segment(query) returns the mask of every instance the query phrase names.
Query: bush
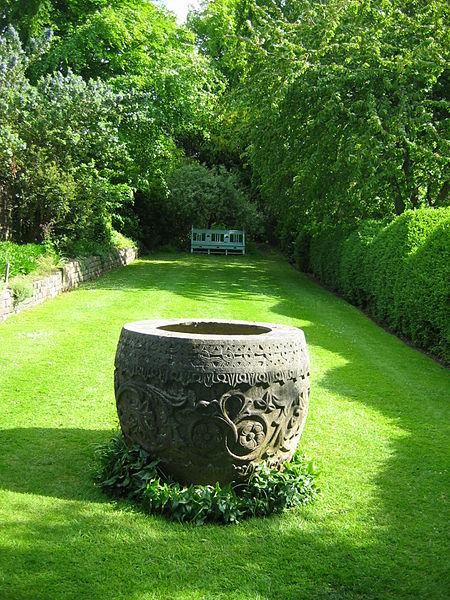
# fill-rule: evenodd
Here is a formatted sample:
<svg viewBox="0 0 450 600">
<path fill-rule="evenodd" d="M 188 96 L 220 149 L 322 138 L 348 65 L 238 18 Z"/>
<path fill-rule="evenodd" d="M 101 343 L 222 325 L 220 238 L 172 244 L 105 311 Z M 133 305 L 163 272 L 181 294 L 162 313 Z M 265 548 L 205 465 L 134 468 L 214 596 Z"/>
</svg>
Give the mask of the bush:
<svg viewBox="0 0 450 600">
<path fill-rule="evenodd" d="M 295 240 L 294 251 L 294 258 L 296 266 L 302 271 L 306 273 L 309 269 L 310 263 L 310 246 L 312 237 L 310 233 L 306 231 L 302 230 L 298 234 Z"/>
<path fill-rule="evenodd" d="M 224 228 L 233 229 L 244 229 L 249 236 L 255 238 L 261 237 L 263 232 L 263 217 L 258 211 L 256 205 L 250 201 L 246 192 L 238 176 L 222 166 L 212 169 L 197 163 L 186 163 L 172 173 L 168 180 L 168 195 L 165 207 L 165 219 L 164 228 L 167 233 L 165 241 L 172 243 L 180 247 L 187 247 L 190 238 L 191 226 L 203 228 L 211 227 L 214 223 L 221 224 Z"/>
<path fill-rule="evenodd" d="M 449 261 L 450 223 L 448 219 L 447 222 L 439 224 L 429 232 L 423 243 L 410 253 L 398 278 L 395 293 L 396 312 L 394 316 L 396 326 L 414 342 L 450 362 L 450 337 L 449 292 L 450 272 Z"/>
<path fill-rule="evenodd" d="M 337 228 L 328 229 L 318 234 L 312 238 L 310 246 L 310 266 L 313 274 L 333 290 L 341 291 L 341 263 L 345 241 L 349 233 L 349 229 L 336 227 Z"/>
<path fill-rule="evenodd" d="M 18 244 L 11 242 L 0 242 L 0 281 L 5 280 L 6 264 L 10 262 L 9 278 L 11 287 L 13 278 L 24 275 L 48 275 L 56 270 L 59 259 L 58 255 L 50 243 L 36 244 Z M 60 255 L 66 258 L 78 258 L 97 255 L 105 256 L 117 249 L 130 248 L 136 248 L 134 241 L 111 229 L 109 234 L 110 240 L 102 243 L 90 240 L 66 241 L 65 245 L 60 244 Z"/>
<path fill-rule="evenodd" d="M 65 75 L 60 71 L 40 78 L 34 86 L 27 79 L 31 48 L 24 50 L 16 31 L 11 27 L 0 32 L 0 185 L 2 192 L 2 210 L 0 216 L 0 234 L 5 238 L 20 242 L 38 242 L 51 239 L 56 246 L 63 247 L 66 241 L 93 240 L 100 243 L 107 242 L 113 218 L 117 221 L 116 226 L 129 225 L 121 219 L 122 212 L 130 212 L 133 201 L 133 191 L 129 184 L 131 159 L 119 130 L 124 117 L 123 94 L 117 93 L 107 84 L 98 80 L 85 81 L 69 70 Z"/>
<path fill-rule="evenodd" d="M 0 279 L 4 279 L 6 268 L 6 264 L 10 262 L 9 278 L 19 275 L 25 275 L 36 271 L 41 263 L 40 258 L 47 254 L 48 250 L 45 246 L 36 244 L 29 244 L 21 245 L 10 242 L 0 242 Z"/>
<path fill-rule="evenodd" d="M 32 283 L 28 279 L 21 277 L 17 277 L 11 282 L 10 286 L 13 293 L 13 300 L 14 306 L 22 302 L 33 295 L 33 287 Z"/>
<path fill-rule="evenodd" d="M 81 258 L 93 256 L 107 257 L 112 252 L 116 249 L 133 248 L 137 247 L 136 243 L 132 240 L 114 230 L 109 230 L 108 235 L 108 239 L 103 241 L 97 241 L 92 239 L 70 240 L 63 240 L 60 244 L 60 253 L 63 258 Z"/>
<path fill-rule="evenodd" d="M 357 230 L 350 232 L 340 229 L 323 232 L 312 240 L 310 250 L 310 264 L 313 272 L 322 282 L 343 294 L 349 301 L 368 310 L 376 319 L 385 324 L 393 331 L 406 337 L 418 346 L 435 354 L 446 362 L 450 362 L 449 298 L 450 266 L 450 208 L 432 209 L 408 210 L 389 223 L 378 221 L 363 221 Z"/>
<path fill-rule="evenodd" d="M 291 264 L 296 261 L 295 252 L 296 238 L 296 230 L 289 221 L 285 222 L 280 221 L 275 227 L 275 236 L 281 250 Z"/>
<path fill-rule="evenodd" d="M 196 485 L 184 486 L 177 482 L 165 477 L 158 467 L 158 461 L 153 459 L 145 450 L 136 445 L 127 447 L 122 434 L 118 433 L 97 449 L 97 469 L 95 480 L 108 495 L 129 499 L 136 503 L 145 512 L 163 515 L 170 519 L 180 522 L 194 522 L 197 526 L 209 521 L 225 523 L 237 523 L 242 519 L 254 516 L 265 516 L 284 509 L 309 503 L 318 494 L 314 481 L 315 468 L 312 462 L 296 454 L 291 464 L 286 462 L 282 470 L 271 469 L 264 463 L 256 467 L 246 483 L 241 483 L 233 487 L 230 483 L 222 488 L 218 482 L 215 486 L 205 485 Z"/>
<path fill-rule="evenodd" d="M 445 209 L 424 209 L 407 211 L 381 230 L 370 246 L 365 267 L 366 286 L 368 291 L 368 309 L 378 319 L 384 322 L 395 331 L 408 337 L 413 343 L 434 353 L 449 362 L 450 356 L 449 308 L 448 303 L 450 275 L 450 208 Z"/>
<path fill-rule="evenodd" d="M 361 307 L 365 308 L 367 304 L 367 289 L 366 274 L 363 264 L 367 257 L 368 250 L 375 236 L 382 230 L 385 225 L 383 221 L 367 220 L 362 222 L 358 228 L 350 233 L 344 240 L 340 265 L 340 282 L 339 289 L 344 296 L 351 302 Z"/>
</svg>

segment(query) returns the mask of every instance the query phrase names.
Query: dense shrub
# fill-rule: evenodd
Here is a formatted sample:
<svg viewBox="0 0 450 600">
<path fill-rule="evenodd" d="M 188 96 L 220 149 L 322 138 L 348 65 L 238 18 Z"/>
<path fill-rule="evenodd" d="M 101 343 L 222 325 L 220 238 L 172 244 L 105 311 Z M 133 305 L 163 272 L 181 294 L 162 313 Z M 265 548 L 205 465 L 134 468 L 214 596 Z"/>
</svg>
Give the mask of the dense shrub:
<svg viewBox="0 0 450 600">
<path fill-rule="evenodd" d="M 112 229 L 110 236 L 110 240 L 106 243 L 83 239 L 78 241 L 74 240 L 67 243 L 59 256 L 51 244 L 18 244 L 9 241 L 0 243 L 0 282 L 5 281 L 6 263 L 10 263 L 9 274 L 9 279 L 16 278 L 18 276 L 31 274 L 46 275 L 55 271 L 59 259 L 81 257 L 97 255 L 105 256 L 116 249 L 136 247 L 135 243 L 130 239 Z M 16 281 L 14 285 L 18 289 L 21 285 Z M 10 281 L 11 288 L 14 282 Z"/>
<path fill-rule="evenodd" d="M 323 232 L 312 240 L 310 250 L 310 266 L 313 273 L 328 286 L 342 293 L 349 301 L 368 310 L 374 317 L 397 333 L 405 336 L 418 346 L 428 350 L 450 363 L 449 299 L 450 265 L 450 208 L 410 210 L 390 222 L 365 221 L 355 230 L 347 233 L 342 228 Z"/>
<path fill-rule="evenodd" d="M 119 139 L 119 127 L 125 111 L 122 101 L 123 97 L 101 81 L 86 81 L 69 71 L 64 75 L 60 72 L 46 76 L 32 86 L 27 78 L 27 69 L 37 56 L 30 51 L 25 52 L 14 28 L 10 27 L 0 33 L 0 237 L 23 243 L 50 240 L 63 246 L 66 240 L 87 239 L 102 243 L 109 241 L 112 217 L 131 201 L 132 191 L 128 184 L 120 181 L 126 179 L 125 171 L 130 160 L 125 143 Z"/>
<path fill-rule="evenodd" d="M 361 307 L 365 308 L 367 304 L 367 292 L 366 275 L 365 271 L 362 267 L 364 259 L 367 257 L 367 251 L 374 238 L 383 228 L 385 224 L 383 221 L 367 220 L 362 222 L 358 228 L 350 232 L 344 239 L 340 264 L 340 276 L 339 289 L 344 296 L 351 302 Z"/>
<path fill-rule="evenodd" d="M 60 253 L 62 260 L 69 258 L 80 258 L 94 256 L 98 256 L 105 257 L 117 249 L 132 248 L 136 248 L 137 244 L 132 240 L 114 230 L 110 231 L 110 239 L 105 242 L 100 242 L 93 239 L 69 240 L 67 242 L 62 249 Z"/>
<path fill-rule="evenodd" d="M 310 266 L 313 273 L 330 288 L 341 291 L 341 263 L 346 239 L 349 234 L 349 230 L 345 228 L 334 228 L 323 231 L 312 238 L 310 248 Z"/>
<path fill-rule="evenodd" d="M 187 247 L 191 231 L 191 226 L 205 228 L 216 226 L 221 228 L 244 229 L 254 239 L 262 236 L 263 228 L 263 217 L 258 211 L 256 205 L 249 200 L 247 192 L 238 175 L 222 166 L 211 168 L 196 162 L 187 162 L 174 169 L 168 179 L 164 197 L 137 200 L 137 209 L 147 214 L 140 214 L 140 220 L 143 225 L 144 243 L 147 247 L 169 243 L 178 247 Z"/>
<path fill-rule="evenodd" d="M 439 224 L 430 231 L 423 243 L 410 252 L 402 270 L 399 274 L 395 291 L 395 303 L 397 308 L 395 316 L 395 326 L 416 343 L 430 350 L 450 362 L 449 348 L 450 344 L 450 320 L 449 293 L 450 271 L 449 262 L 450 220 Z"/>
<path fill-rule="evenodd" d="M 23 275 L 31 273 L 36 270 L 39 264 L 39 259 L 47 253 L 47 249 L 43 245 L 33 244 L 18 245 L 12 242 L 0 242 L 0 280 L 4 280 L 6 269 L 6 264 L 10 263 L 9 275 L 11 278 L 19 275 Z"/>
<path fill-rule="evenodd" d="M 312 239 L 311 235 L 308 231 L 302 230 L 298 234 L 295 240 L 294 251 L 294 260 L 297 267 L 302 271 L 306 272 L 309 270 L 310 254 L 310 247 Z"/>
<path fill-rule="evenodd" d="M 407 211 L 382 229 L 370 246 L 365 265 L 368 299 L 367 308 L 377 318 L 385 322 L 394 330 L 406 336 L 416 344 L 432 351 L 446 360 L 450 362 L 449 307 L 448 302 L 450 275 L 450 209 L 423 209 L 415 211 Z"/>
</svg>

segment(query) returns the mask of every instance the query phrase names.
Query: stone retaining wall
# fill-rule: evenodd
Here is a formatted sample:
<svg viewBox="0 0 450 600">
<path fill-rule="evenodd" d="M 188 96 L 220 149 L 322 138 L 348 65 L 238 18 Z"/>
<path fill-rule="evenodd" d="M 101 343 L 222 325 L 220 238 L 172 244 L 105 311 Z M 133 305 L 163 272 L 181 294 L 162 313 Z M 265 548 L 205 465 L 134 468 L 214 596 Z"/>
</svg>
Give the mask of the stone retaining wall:
<svg viewBox="0 0 450 600">
<path fill-rule="evenodd" d="M 78 287 L 83 282 L 95 279 L 104 273 L 112 269 L 129 264 L 137 257 L 137 251 L 131 248 L 116 251 L 104 257 L 96 256 L 68 262 L 54 274 L 32 282 L 33 290 L 33 295 L 19 303 L 15 302 L 13 291 L 7 287 L 0 291 L 0 321 L 31 307 L 35 306 L 62 293 Z"/>
</svg>

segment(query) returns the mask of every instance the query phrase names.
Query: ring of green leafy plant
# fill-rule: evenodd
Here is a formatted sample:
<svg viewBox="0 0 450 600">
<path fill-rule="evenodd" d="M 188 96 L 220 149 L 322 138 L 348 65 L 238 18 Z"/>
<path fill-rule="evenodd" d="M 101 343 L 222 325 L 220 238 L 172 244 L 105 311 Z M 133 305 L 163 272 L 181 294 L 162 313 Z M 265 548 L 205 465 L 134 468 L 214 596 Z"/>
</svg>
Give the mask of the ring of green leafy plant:
<svg viewBox="0 0 450 600">
<path fill-rule="evenodd" d="M 255 516 L 265 516 L 309 503 L 317 496 L 318 492 L 315 482 L 316 468 L 312 461 L 297 453 L 291 462 L 286 462 L 281 469 L 274 469 L 263 463 L 255 467 L 247 481 L 234 486 L 230 483 L 222 487 L 218 482 L 215 486 L 205 485 L 193 485 L 185 486 L 164 475 L 159 466 L 159 461 L 152 458 L 145 450 L 138 446 L 127 446 L 121 433 L 117 433 L 106 443 L 97 447 L 95 480 L 107 495 L 131 500 L 147 513 L 163 515 L 168 518 L 180 522 L 192 522 L 198 526 L 206 522 L 237 523 L 243 519 Z"/>
</svg>

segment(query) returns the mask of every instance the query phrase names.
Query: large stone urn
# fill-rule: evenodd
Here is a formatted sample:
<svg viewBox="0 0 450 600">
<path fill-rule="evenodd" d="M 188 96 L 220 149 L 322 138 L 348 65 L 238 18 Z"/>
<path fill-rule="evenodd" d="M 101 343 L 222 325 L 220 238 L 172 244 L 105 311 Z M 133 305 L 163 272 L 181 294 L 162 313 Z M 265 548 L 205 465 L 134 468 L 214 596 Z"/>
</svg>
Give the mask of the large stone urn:
<svg viewBox="0 0 450 600">
<path fill-rule="evenodd" d="M 245 478 L 251 466 L 265 460 L 274 467 L 291 458 L 297 446 L 307 415 L 309 395 L 309 360 L 304 334 L 300 329 L 267 323 L 213 320 L 179 320 L 142 321 L 126 324 L 122 329 L 115 360 L 115 390 L 117 409 L 123 434 L 128 443 L 136 443 L 160 460 L 164 471 L 183 483 L 224 484 Z"/>
</svg>

